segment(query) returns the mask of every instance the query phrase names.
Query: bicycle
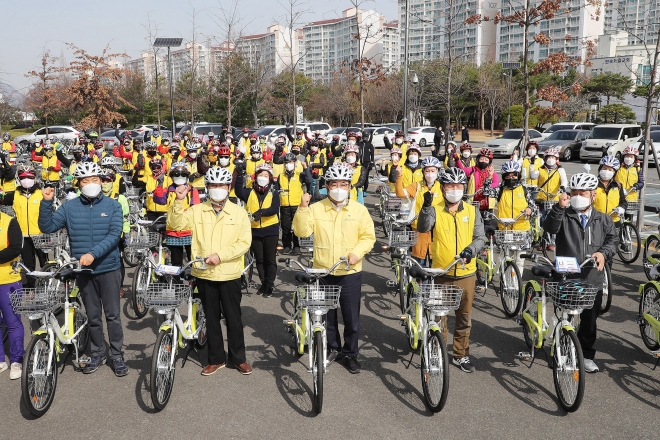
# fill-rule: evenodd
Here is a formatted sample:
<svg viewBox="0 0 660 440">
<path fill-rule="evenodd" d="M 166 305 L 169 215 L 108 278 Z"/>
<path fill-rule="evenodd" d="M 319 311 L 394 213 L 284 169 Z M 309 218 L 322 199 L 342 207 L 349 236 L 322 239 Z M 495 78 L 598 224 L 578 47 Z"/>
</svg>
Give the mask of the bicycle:
<svg viewBox="0 0 660 440">
<path fill-rule="evenodd" d="M 304 285 L 296 287 L 293 296 L 293 314 L 291 318 L 283 320 L 287 330 L 292 335 L 296 352 L 300 355 L 304 354 L 305 345 L 307 345 L 309 355 L 308 372 L 312 372 L 313 382 L 313 403 L 316 414 L 321 413 L 323 402 L 323 375 L 328 372 L 327 351 L 327 337 L 324 317 L 330 309 L 338 308 L 341 286 L 320 284 L 320 279 L 330 274 L 341 265 L 345 265 L 345 270 L 351 270 L 347 258 L 343 257 L 328 270 L 308 268 L 297 261 L 290 258 L 282 258 L 278 260 L 290 268 L 293 262 L 304 272 L 297 272 L 295 276 L 296 281 Z"/>
<path fill-rule="evenodd" d="M 495 275 L 499 275 L 499 285 L 497 291 L 502 303 L 504 312 L 507 317 L 514 317 L 519 313 L 522 303 L 522 275 L 511 252 L 520 251 L 528 248 L 531 240 L 529 231 L 519 231 L 509 230 L 519 219 L 525 215 L 523 211 L 516 219 L 501 219 L 493 214 L 485 214 L 486 219 L 492 218 L 504 226 L 504 230 L 489 231 L 489 243 L 487 248 L 476 257 L 477 269 L 476 273 L 477 283 L 477 288 L 485 293 L 489 284 L 493 283 Z M 498 261 L 495 263 L 495 246 L 499 255 Z"/>
<path fill-rule="evenodd" d="M 188 341 L 194 342 L 197 348 L 202 348 L 207 344 L 206 319 L 200 299 L 193 297 L 194 283 L 191 273 L 192 265 L 198 263 L 202 263 L 198 270 L 206 270 L 205 258 L 198 257 L 182 267 L 174 266 L 160 266 L 158 270 L 177 276 L 183 273 L 182 277 L 189 284 L 174 284 L 171 278 L 168 283 L 152 283 L 146 288 L 144 301 L 145 306 L 153 309 L 159 314 L 164 315 L 165 321 L 160 325 L 153 353 L 150 371 L 150 391 L 152 402 L 157 410 L 162 410 L 167 406 L 173 389 L 176 367 L 176 358 L 178 350 L 186 348 Z M 183 321 L 178 308 L 185 303 L 187 311 L 187 320 Z M 182 364 L 182 369 L 187 359 L 187 355 Z"/>
<path fill-rule="evenodd" d="M 538 206 L 543 206 L 546 215 L 559 200 L 559 196 L 566 191 L 561 187 L 556 193 L 550 193 L 539 187 L 535 200 Z M 534 226 L 541 237 L 539 244 L 540 249 L 544 257 L 552 261 L 554 258 L 553 251 L 548 248 L 551 246 L 555 246 L 548 241 L 548 236 L 544 233 L 540 224 L 540 214 L 538 220 L 538 226 Z M 546 196 L 546 200 L 538 200 L 538 194 L 542 194 Z"/>
<path fill-rule="evenodd" d="M 627 202 L 627 207 L 625 211 L 625 215 L 621 216 L 621 224 L 619 228 L 619 245 L 617 248 L 617 253 L 619 257 L 624 264 L 631 264 L 635 262 L 639 255 L 641 247 L 641 242 L 638 230 L 630 217 L 626 218 L 626 215 L 629 215 L 637 213 L 639 206 L 639 202 Z M 610 213 L 610 217 L 617 213 L 616 210 Z"/>
<path fill-rule="evenodd" d="M 517 356 L 520 360 L 531 361 L 530 368 L 534 361 L 536 350 L 542 349 L 548 336 L 551 335 L 551 355 L 555 389 L 562 408 L 571 413 L 578 409 L 584 397 L 585 381 L 584 358 L 574 325 L 575 321 L 570 317 L 578 317 L 582 310 L 593 308 L 598 289 L 582 280 L 566 280 L 566 274 L 557 272 L 549 259 L 544 258 L 544 265 L 534 265 L 531 270 L 534 275 L 541 278 L 541 285 L 535 280 L 528 281 L 525 287 L 525 304 L 519 322 L 522 326 L 525 343 L 531 352 L 520 352 Z M 552 325 L 548 325 L 546 309 L 547 296 L 555 306 L 555 315 L 552 319 Z M 595 261 L 591 256 L 579 265 L 580 269 Z M 537 262 L 539 257 L 534 254 L 526 254 L 522 257 Z M 558 275 L 562 277 L 562 281 L 547 281 Z"/>
<path fill-rule="evenodd" d="M 651 273 L 652 269 L 660 263 L 660 235 L 657 233 L 653 233 L 647 237 L 642 241 L 643 253 L 642 259 L 643 263 L 643 268 L 646 276 L 649 281 L 655 280 Z"/>
<path fill-rule="evenodd" d="M 381 247 L 383 251 L 389 250 L 392 259 L 391 266 L 395 273 L 395 279 L 386 281 L 387 287 L 396 287 L 400 302 L 400 307 L 401 313 L 405 313 L 407 306 L 407 293 L 411 279 L 408 272 L 410 265 L 406 263 L 406 257 L 410 255 L 410 249 L 417 244 L 419 234 L 418 231 L 408 229 L 409 225 L 418 217 L 417 214 L 414 218 L 408 221 L 396 221 L 392 219 L 390 232 L 388 235 L 388 244 Z"/>
<path fill-rule="evenodd" d="M 447 315 L 452 310 L 458 309 L 460 305 L 463 289 L 457 286 L 440 284 L 435 285 L 435 277 L 444 275 L 455 266 L 463 261 L 461 257 L 456 256 L 454 261 L 446 268 L 423 268 L 413 257 L 405 256 L 406 263 L 410 266 L 409 272 L 412 279 L 407 308 L 399 318 L 405 325 L 410 347 L 413 351 L 419 349 L 422 388 L 426 406 L 431 412 L 438 412 L 442 410 L 446 402 L 449 386 L 448 355 L 444 338 L 442 334 L 444 323 L 440 318 Z"/>
<path fill-rule="evenodd" d="M 64 294 L 46 288 L 44 284 L 37 288 L 21 288 L 9 294 L 12 307 L 17 314 L 26 314 L 31 321 L 40 320 L 41 326 L 33 332 L 24 357 L 21 384 L 22 401 L 30 413 L 35 417 L 41 417 L 47 412 L 53 402 L 57 384 L 58 373 L 57 364 L 65 346 L 69 346 L 69 354 L 74 349 L 76 358 L 74 368 L 79 371 L 86 360 L 80 357 L 89 342 L 88 320 L 78 294 L 78 289 L 71 289 L 71 283 L 77 274 L 87 269 L 80 269 L 76 260 L 62 266 L 55 272 L 32 272 L 20 262 L 15 262 L 12 266 L 16 273 L 20 267 L 27 275 L 43 278 L 56 278 L 64 284 Z M 62 307 L 62 297 L 64 301 L 64 325 L 60 326 L 54 314 L 56 308 Z"/>
</svg>

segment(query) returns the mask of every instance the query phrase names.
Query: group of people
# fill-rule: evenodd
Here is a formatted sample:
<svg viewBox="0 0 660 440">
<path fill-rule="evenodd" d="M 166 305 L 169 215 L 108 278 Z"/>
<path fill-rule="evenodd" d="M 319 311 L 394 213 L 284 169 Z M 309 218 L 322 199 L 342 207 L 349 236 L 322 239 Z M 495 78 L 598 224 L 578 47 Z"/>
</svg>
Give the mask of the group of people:
<svg viewBox="0 0 660 440">
<path fill-rule="evenodd" d="M 116 127 L 120 143 L 107 149 L 82 137 L 71 149 L 72 156 L 64 155 L 56 138 L 34 145 L 28 161 L 21 162 L 5 137 L 0 160 L 4 204 L 13 206 L 14 217 L 0 212 L 0 309 L 9 335 L 11 378 L 20 378 L 24 337 L 20 317 L 12 311 L 8 293 L 21 289 L 21 278 L 11 270 L 11 263 L 21 259 L 31 271 L 44 264 L 47 257 L 32 244 L 31 236 L 67 229 L 72 254 L 86 270 L 77 280 L 89 320 L 91 358 L 83 372 L 92 373 L 109 360 L 117 377 L 129 374 L 123 358 L 123 336 L 120 307 L 124 270 L 120 256 L 130 225 L 126 188 L 132 186 L 144 193 L 144 216 L 152 221 L 166 215 L 166 241 L 173 265 L 181 266 L 185 257 L 203 256 L 207 269 L 192 269 L 207 320 L 208 358 L 201 374 L 210 375 L 229 364 L 245 375 L 253 371 L 247 362 L 241 312 L 243 256 L 250 251 L 254 254 L 260 285 L 258 295 L 273 296 L 277 281 L 277 252 L 299 254 L 299 239 L 314 235 L 313 267 L 327 269 L 345 256 L 351 268 L 337 268 L 324 282 L 341 287 L 340 306 L 344 326 L 342 343 L 336 309 L 328 312 L 328 361 L 341 361 L 351 373 L 360 373 L 359 348 L 362 259 L 375 245 L 374 222 L 364 203 L 370 169 L 375 166 L 372 142 L 356 133 L 348 133 L 346 143 L 314 133 L 310 138 L 302 129 L 276 139 L 273 145 L 244 129 L 238 140 L 225 127 L 218 137 L 209 132 L 204 140 L 189 133 L 169 140 L 156 130 L 139 139 L 123 136 Z M 598 264 L 579 275 L 602 287 L 602 266 L 612 261 L 617 244 L 616 226 L 627 205 L 644 183 L 634 147 L 625 150 L 622 163 L 608 155 L 600 161 L 598 176 L 580 172 L 567 179 L 556 149 L 548 149 L 541 158 L 536 142 L 527 143 L 524 156 L 505 162 L 499 175 L 494 168 L 492 150 L 483 149 L 475 156 L 467 139 L 459 146 L 450 140 L 441 156 L 439 146 L 425 159 L 420 147 L 398 130 L 392 140 L 385 138 L 390 158 L 379 165 L 379 172 L 387 178 L 390 192 L 407 201 L 418 217 L 410 226 L 420 234 L 411 254 L 422 264 L 445 268 L 459 255 L 464 263 L 435 281 L 460 286 L 463 292 L 453 335 L 453 363 L 467 373 L 475 370 L 469 355 L 472 305 L 475 291 L 476 258 L 485 246 L 487 228 L 498 227 L 485 222 L 483 212 L 490 211 L 507 218 L 525 214 L 512 226 L 516 230 L 530 230 L 529 217 L 541 206 L 544 230 L 556 237 L 556 255 L 576 257 L 580 261 L 591 254 Z M 593 361 L 598 307 L 584 311 L 578 336 L 585 355 L 587 372 L 599 370 Z M 226 319 L 228 345 L 225 351 L 220 318 Z M 101 309 L 105 315 L 110 349 L 105 346 Z M 0 345 L 0 372 L 8 368 Z M 66 194 L 63 203 L 55 203 L 58 188 Z M 544 210 L 544 200 L 556 200 L 552 209 Z M 534 198 L 529 187 L 541 189 Z"/>
</svg>

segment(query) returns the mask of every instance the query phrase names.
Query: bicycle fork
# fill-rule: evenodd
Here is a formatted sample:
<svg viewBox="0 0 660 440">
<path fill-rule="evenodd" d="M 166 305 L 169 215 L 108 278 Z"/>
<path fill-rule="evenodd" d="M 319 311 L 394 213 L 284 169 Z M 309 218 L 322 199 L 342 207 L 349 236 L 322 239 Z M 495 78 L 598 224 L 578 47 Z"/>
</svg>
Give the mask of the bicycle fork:
<svg viewBox="0 0 660 440">
<path fill-rule="evenodd" d="M 570 353 L 562 354 L 562 350 L 560 340 L 562 328 L 568 331 L 574 331 L 574 329 L 566 318 L 565 314 L 564 314 L 561 321 L 555 327 L 553 331 L 553 341 L 550 353 L 550 356 L 555 358 L 558 362 L 557 369 L 560 371 L 573 371 L 576 382 L 579 377 L 579 372 L 575 365 L 576 355 L 576 347 L 571 344 Z M 569 354 L 573 364 L 568 365 Z M 555 351 L 557 355 L 554 357 Z"/>
<path fill-rule="evenodd" d="M 324 315 L 315 313 L 313 322 L 311 326 L 310 333 L 310 337 L 309 341 L 313 343 L 308 345 L 313 345 L 314 335 L 318 332 L 322 332 L 322 337 L 323 345 L 322 349 L 323 363 L 323 372 L 327 373 L 328 370 L 327 365 L 327 335 L 325 326 L 323 326 L 322 317 Z M 314 357 L 316 349 L 316 347 L 310 347 L 309 352 L 309 365 L 308 372 L 312 373 L 315 366 L 315 361 Z"/>
</svg>

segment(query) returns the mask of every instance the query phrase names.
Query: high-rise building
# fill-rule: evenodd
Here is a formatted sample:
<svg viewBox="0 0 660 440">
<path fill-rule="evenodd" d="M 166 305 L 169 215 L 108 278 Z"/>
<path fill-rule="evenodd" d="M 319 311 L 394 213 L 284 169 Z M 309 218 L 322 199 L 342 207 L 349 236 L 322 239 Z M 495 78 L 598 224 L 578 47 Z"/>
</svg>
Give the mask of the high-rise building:
<svg viewBox="0 0 660 440">
<path fill-rule="evenodd" d="M 628 45 L 639 45 L 645 42 L 649 46 L 656 45 L 658 37 L 658 31 L 660 28 L 660 1 L 656 0 L 608 0 L 604 8 L 604 16 L 605 32 L 610 33 L 620 31 L 624 31 L 628 32 Z"/>
<path fill-rule="evenodd" d="M 247 58 L 252 65 L 261 65 L 268 76 L 273 76 L 291 68 L 298 58 L 298 32 L 281 25 L 276 24 L 269 27 L 266 33 L 254 35 L 245 36 L 238 40 L 236 46 L 236 50 Z"/>
<path fill-rule="evenodd" d="M 382 65 L 386 72 L 396 72 L 400 67 L 400 34 L 398 22 L 396 19 L 395 21 L 383 24 L 383 35 L 382 42 L 383 46 Z"/>
</svg>

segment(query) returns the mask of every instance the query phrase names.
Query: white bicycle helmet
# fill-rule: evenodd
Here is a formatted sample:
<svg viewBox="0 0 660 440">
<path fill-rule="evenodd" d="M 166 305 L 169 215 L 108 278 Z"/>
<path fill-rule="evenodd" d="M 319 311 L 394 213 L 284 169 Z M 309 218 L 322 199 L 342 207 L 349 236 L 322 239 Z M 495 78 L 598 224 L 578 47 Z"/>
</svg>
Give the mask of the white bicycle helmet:
<svg viewBox="0 0 660 440">
<path fill-rule="evenodd" d="M 113 166 L 117 164 L 116 158 L 113 156 L 104 156 L 101 160 L 101 166 L 104 167 Z"/>
<path fill-rule="evenodd" d="M 514 172 L 518 173 L 521 172 L 521 166 L 519 162 L 517 161 L 510 160 L 502 164 L 501 170 L 502 174 L 512 173 Z"/>
<path fill-rule="evenodd" d="M 639 148 L 632 145 L 626 146 L 623 152 L 623 155 L 633 155 L 637 156 L 639 153 Z"/>
<path fill-rule="evenodd" d="M 354 153 L 358 154 L 359 152 L 359 147 L 356 145 L 346 145 L 344 148 L 344 154 L 350 153 Z"/>
<path fill-rule="evenodd" d="M 605 156 L 601 158 L 599 165 L 602 166 L 608 166 L 612 168 L 616 171 L 620 168 L 620 163 L 618 159 L 616 157 L 612 156 Z"/>
<path fill-rule="evenodd" d="M 73 176 L 77 179 L 82 179 L 88 177 L 96 177 L 100 176 L 103 172 L 100 166 L 95 162 L 82 162 L 77 165 Z"/>
<path fill-rule="evenodd" d="M 545 158 L 546 157 L 552 156 L 558 158 L 560 157 L 560 152 L 558 148 L 555 148 L 553 147 L 546 150 L 545 154 Z"/>
<path fill-rule="evenodd" d="M 454 183 L 467 184 L 467 176 L 463 170 L 459 168 L 454 167 L 450 167 L 445 169 L 443 173 L 440 176 L 440 182 L 443 184 Z"/>
<path fill-rule="evenodd" d="M 351 181 L 353 174 L 353 169 L 341 164 L 335 164 L 328 168 L 324 175 L 326 181 L 341 180 Z"/>
<path fill-rule="evenodd" d="M 598 178 L 592 174 L 586 173 L 579 173 L 573 175 L 569 181 L 569 185 L 570 189 L 581 190 L 596 190 L 598 185 Z"/>
<path fill-rule="evenodd" d="M 438 169 L 440 169 L 442 165 L 439 159 L 435 157 L 431 156 L 424 159 L 421 164 L 422 168 L 431 167 L 435 167 Z"/>
<path fill-rule="evenodd" d="M 205 182 L 208 184 L 231 184 L 233 176 L 231 172 L 225 168 L 220 167 L 216 167 L 218 166 L 209 168 L 205 175 Z"/>
</svg>

